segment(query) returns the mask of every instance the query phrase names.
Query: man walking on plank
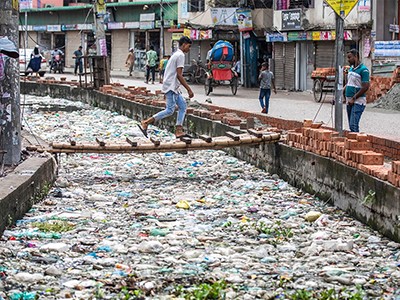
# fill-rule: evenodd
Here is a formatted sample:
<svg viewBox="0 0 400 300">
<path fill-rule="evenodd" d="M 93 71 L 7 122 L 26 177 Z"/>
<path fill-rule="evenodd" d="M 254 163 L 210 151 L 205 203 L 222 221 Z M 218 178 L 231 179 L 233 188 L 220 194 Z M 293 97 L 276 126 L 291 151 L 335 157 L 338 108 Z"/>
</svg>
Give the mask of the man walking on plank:
<svg viewBox="0 0 400 300">
<path fill-rule="evenodd" d="M 174 113 L 176 104 L 178 107 L 178 111 L 176 125 L 176 130 L 175 134 L 177 138 L 183 137 L 185 134 L 183 130 L 183 123 L 186 112 L 186 102 L 181 93 L 180 88 L 181 84 L 186 89 L 190 99 L 195 95 L 183 77 L 183 70 L 185 58 L 185 53 L 189 53 L 192 43 L 191 39 L 185 36 L 182 36 L 179 41 L 179 48 L 171 57 L 168 62 L 164 75 L 164 79 L 162 87 L 162 91 L 165 95 L 166 103 L 166 107 L 164 110 L 141 122 L 141 125 L 138 125 L 142 132 L 147 138 L 147 131 L 148 125 L 152 124 L 156 121 L 163 119 L 170 116 Z"/>
</svg>

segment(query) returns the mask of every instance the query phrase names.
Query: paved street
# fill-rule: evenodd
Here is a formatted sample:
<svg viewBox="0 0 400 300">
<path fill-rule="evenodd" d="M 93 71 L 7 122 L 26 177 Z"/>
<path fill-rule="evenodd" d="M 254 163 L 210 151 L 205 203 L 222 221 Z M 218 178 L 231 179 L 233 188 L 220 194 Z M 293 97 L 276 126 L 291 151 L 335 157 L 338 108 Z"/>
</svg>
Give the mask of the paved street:
<svg viewBox="0 0 400 300">
<path fill-rule="evenodd" d="M 334 127 L 334 107 L 330 104 L 334 95 L 328 95 L 325 99 L 325 103 L 314 103 L 312 91 L 300 92 L 296 92 L 278 91 L 276 95 L 272 94 L 270 102 L 270 110 L 269 114 L 274 117 L 301 121 L 305 119 L 312 119 L 316 121 L 322 121 L 328 126 Z M 253 112 L 260 112 L 260 106 L 258 100 L 258 89 L 239 88 L 236 96 L 233 96 L 229 87 L 216 87 L 210 95 L 206 97 L 203 85 L 191 85 L 195 95 L 194 100 L 203 103 L 209 97 L 214 105 Z M 400 112 L 376 108 L 369 104 L 361 120 L 360 127 L 361 131 L 395 140 L 400 141 Z M 145 83 L 144 80 L 137 78 L 142 74 L 138 73 L 133 77 L 125 76 L 129 73 L 122 71 L 111 71 L 112 82 L 119 82 L 125 85 L 146 86 L 151 90 L 161 89 L 161 84 L 156 82 L 154 85 Z M 49 74 L 45 76 L 76 78 L 79 78 L 69 73 L 64 74 Z M 344 106 L 343 125 L 343 129 L 348 129 L 345 107 Z"/>
</svg>

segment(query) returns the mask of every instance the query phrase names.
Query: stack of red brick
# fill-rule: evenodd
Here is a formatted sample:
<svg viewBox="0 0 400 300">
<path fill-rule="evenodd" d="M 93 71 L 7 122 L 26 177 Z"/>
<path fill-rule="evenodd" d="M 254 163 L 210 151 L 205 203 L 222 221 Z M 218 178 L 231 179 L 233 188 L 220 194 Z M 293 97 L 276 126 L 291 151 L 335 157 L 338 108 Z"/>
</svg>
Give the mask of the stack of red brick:
<svg viewBox="0 0 400 300">
<path fill-rule="evenodd" d="M 312 72 L 311 78 L 326 78 L 328 76 L 335 76 L 335 68 L 315 68 L 317 69 Z"/>
<path fill-rule="evenodd" d="M 367 93 L 366 94 L 368 103 L 373 102 L 379 98 L 387 93 L 395 84 L 400 83 L 400 66 L 393 71 L 392 76 L 393 77 L 387 77 L 371 76 L 370 83 L 370 87 Z"/>
<path fill-rule="evenodd" d="M 388 176 L 390 169 L 384 165 L 384 155 L 380 153 L 373 151 L 372 144 L 369 136 L 365 134 L 355 133 L 347 133 L 346 137 L 339 137 L 338 133 L 329 129 L 321 128 L 321 124 L 315 124 L 310 120 L 305 120 L 302 128 L 294 130 L 288 132 L 287 137 L 287 144 L 291 146 L 318 154 L 323 156 L 332 158 L 350 166 L 359 169 L 368 174 L 379 178 L 383 180 L 388 180 Z"/>
<path fill-rule="evenodd" d="M 388 181 L 392 184 L 398 187 L 400 187 L 400 161 L 393 161 L 392 164 L 392 168 L 388 173 Z"/>
</svg>

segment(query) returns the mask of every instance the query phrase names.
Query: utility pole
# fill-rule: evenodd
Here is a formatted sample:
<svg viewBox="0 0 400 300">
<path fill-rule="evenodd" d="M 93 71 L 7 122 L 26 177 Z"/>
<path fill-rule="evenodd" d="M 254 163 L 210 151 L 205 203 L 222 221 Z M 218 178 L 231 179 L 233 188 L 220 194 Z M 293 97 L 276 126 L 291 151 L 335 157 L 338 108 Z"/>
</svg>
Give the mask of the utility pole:
<svg viewBox="0 0 400 300">
<path fill-rule="evenodd" d="M 18 65 L 18 36 L 19 0 L 4 0 L 0 2 L 0 36 L 4 38 L 0 44 L 0 58 L 5 69 L 0 74 L 0 150 L 5 150 L 6 152 L 2 159 L 5 165 L 15 165 L 19 163 L 21 158 L 21 131 L 20 108 L 19 70 Z M 2 157 L 0 152 L 0 158 Z"/>
<path fill-rule="evenodd" d="M 107 56 L 107 48 L 105 32 L 104 27 L 104 17 L 106 14 L 106 5 L 105 0 L 96 0 L 94 6 L 94 19 L 95 29 L 96 43 L 97 55 L 102 56 Z"/>
<path fill-rule="evenodd" d="M 160 28 L 160 60 L 163 58 L 164 54 L 164 13 L 163 0 L 160 0 L 160 23 L 161 21 Z"/>
<path fill-rule="evenodd" d="M 341 15 L 336 14 L 336 30 L 335 53 L 336 61 L 335 65 L 335 69 L 337 76 L 335 76 L 335 129 L 342 137 L 343 133 L 343 103 L 342 99 L 343 87 L 343 75 L 344 53 L 344 42 L 343 44 L 344 36 L 344 21 Z"/>
</svg>

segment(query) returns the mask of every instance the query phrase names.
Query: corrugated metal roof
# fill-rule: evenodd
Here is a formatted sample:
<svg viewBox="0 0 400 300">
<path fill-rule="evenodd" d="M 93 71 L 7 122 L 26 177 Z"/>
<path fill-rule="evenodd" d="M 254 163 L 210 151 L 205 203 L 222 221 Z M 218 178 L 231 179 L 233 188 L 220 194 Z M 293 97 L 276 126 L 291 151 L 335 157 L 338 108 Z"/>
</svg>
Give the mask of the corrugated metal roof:
<svg viewBox="0 0 400 300">
<path fill-rule="evenodd" d="M 85 4 L 87 5 L 72 6 L 52 7 L 39 8 L 25 9 L 21 9 L 21 12 L 35 12 L 56 11 L 67 11 L 76 10 L 89 9 L 93 7 L 93 5 L 89 4 Z M 130 2 L 112 3 L 107 3 L 106 6 L 109 7 L 120 7 L 135 6 L 149 4 L 158 4 L 161 2 L 158 0 L 147 0 L 143 1 Z M 178 3 L 178 0 L 163 0 L 164 3 Z"/>
</svg>

